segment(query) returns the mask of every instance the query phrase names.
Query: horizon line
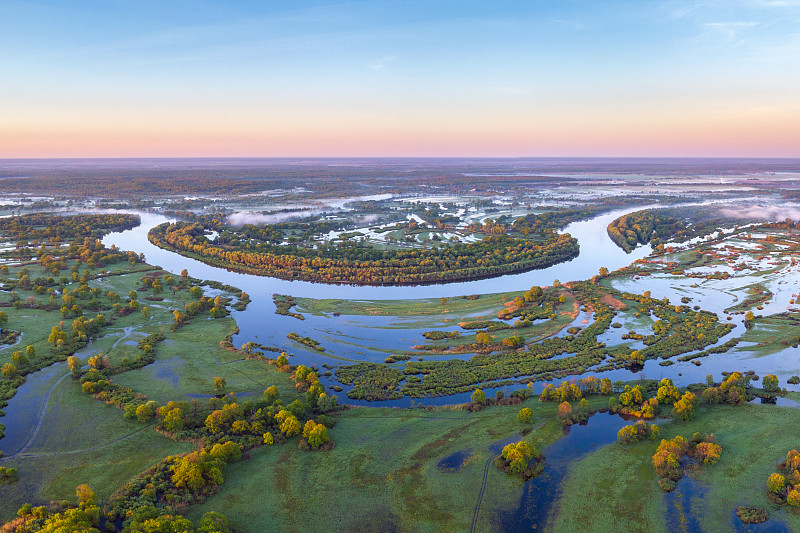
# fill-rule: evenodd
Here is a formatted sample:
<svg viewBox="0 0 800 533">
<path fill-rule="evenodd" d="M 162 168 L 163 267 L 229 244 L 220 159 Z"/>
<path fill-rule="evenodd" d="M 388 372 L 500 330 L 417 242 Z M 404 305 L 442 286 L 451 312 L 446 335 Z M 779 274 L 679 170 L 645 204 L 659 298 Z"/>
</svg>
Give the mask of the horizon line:
<svg viewBox="0 0 800 533">
<path fill-rule="evenodd" d="M 314 155 L 300 156 L 189 156 L 180 155 L 172 156 L 148 156 L 64 156 L 24 157 L 0 157 L 0 162 L 7 161 L 42 161 L 65 160 L 77 161 L 86 160 L 103 160 L 107 161 L 122 160 L 178 160 L 182 159 L 203 160 L 293 160 L 302 159 L 325 160 L 345 160 L 360 159 L 375 160 L 398 159 L 426 159 L 430 160 L 443 159 L 472 160 L 521 160 L 525 159 L 546 160 L 595 160 L 599 159 L 630 160 L 724 160 L 776 160 L 780 161 L 795 160 L 800 161 L 800 155 L 794 156 L 724 156 L 720 155 L 686 156 L 675 155 L 663 156 L 656 155 L 640 156 L 618 156 L 614 155 L 596 156 L 591 155 L 585 156 L 479 156 L 447 155 L 425 156 L 407 155 L 399 156 L 393 155 L 377 156 L 371 155 L 367 156 L 353 155 L 329 156 Z"/>
</svg>

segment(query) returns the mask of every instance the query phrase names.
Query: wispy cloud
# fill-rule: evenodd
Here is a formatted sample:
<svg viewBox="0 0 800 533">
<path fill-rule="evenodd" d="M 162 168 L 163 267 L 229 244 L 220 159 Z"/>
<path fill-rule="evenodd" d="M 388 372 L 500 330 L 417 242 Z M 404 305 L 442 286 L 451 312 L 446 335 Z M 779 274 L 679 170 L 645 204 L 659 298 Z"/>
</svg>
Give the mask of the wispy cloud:
<svg viewBox="0 0 800 533">
<path fill-rule="evenodd" d="M 800 0 L 746 0 L 745 3 L 751 7 L 762 8 L 796 8 L 800 7 Z"/>
<path fill-rule="evenodd" d="M 583 30 L 586 26 L 582 23 L 578 21 L 558 18 L 553 18 L 552 21 L 561 25 L 563 25 L 575 30 Z"/>
<path fill-rule="evenodd" d="M 385 56 L 373 62 L 369 65 L 371 69 L 377 71 L 382 70 L 386 68 L 398 58 L 395 54 L 390 56 Z"/>
<path fill-rule="evenodd" d="M 702 37 L 708 38 L 719 37 L 723 37 L 729 46 L 738 46 L 744 44 L 745 40 L 740 36 L 743 32 L 760 24 L 759 22 L 747 21 L 722 21 L 720 22 L 710 22 L 702 25 L 706 32 Z"/>
</svg>

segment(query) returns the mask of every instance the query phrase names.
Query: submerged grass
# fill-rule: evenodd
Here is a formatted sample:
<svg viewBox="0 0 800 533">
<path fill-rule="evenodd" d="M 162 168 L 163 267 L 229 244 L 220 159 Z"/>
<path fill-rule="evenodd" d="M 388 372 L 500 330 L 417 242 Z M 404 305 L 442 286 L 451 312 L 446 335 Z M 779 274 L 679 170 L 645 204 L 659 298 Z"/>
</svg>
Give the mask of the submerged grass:
<svg viewBox="0 0 800 533">
<path fill-rule="evenodd" d="M 700 408 L 696 419 L 687 423 L 675 422 L 661 426 L 661 436 L 668 439 L 680 434 L 689 438 L 694 432 L 713 433 L 724 449 L 718 464 L 701 468 L 695 476 L 706 490 L 702 498 L 692 498 L 692 511 L 707 531 L 732 531 L 733 510 L 738 506 L 745 505 L 768 509 L 773 518 L 784 521 L 794 530 L 800 529 L 800 515 L 779 510 L 766 499 L 766 480 L 789 450 L 798 448 L 800 444 L 796 429 L 800 423 L 800 409 L 767 405 L 748 405 L 742 407 L 720 406 Z M 657 478 L 650 462 L 658 442 L 644 442 L 632 446 L 612 445 L 604 447 L 574 463 L 565 482 L 558 514 L 550 530 L 555 531 L 666 531 L 664 495 L 657 486 Z"/>
</svg>

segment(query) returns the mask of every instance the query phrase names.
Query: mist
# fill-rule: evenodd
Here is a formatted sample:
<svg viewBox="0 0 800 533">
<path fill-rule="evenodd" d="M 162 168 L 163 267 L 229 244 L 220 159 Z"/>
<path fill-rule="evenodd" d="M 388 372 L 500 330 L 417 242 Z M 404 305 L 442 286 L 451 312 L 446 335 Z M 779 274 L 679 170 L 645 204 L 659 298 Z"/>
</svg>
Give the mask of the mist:
<svg viewBox="0 0 800 533">
<path fill-rule="evenodd" d="M 731 208 L 725 208 L 720 211 L 723 216 L 731 218 L 748 218 L 769 221 L 781 221 L 789 218 L 796 221 L 800 219 L 800 208 L 796 207 L 780 206 L 755 206 L 753 207 L 744 207 L 735 209 Z"/>
</svg>

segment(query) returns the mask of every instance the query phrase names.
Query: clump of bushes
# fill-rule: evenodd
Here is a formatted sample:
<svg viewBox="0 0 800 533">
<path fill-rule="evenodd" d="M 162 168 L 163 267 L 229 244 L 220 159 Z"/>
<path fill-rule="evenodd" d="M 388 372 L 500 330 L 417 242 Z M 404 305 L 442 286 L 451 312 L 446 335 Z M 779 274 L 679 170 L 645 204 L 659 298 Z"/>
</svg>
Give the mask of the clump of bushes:
<svg viewBox="0 0 800 533">
<path fill-rule="evenodd" d="M 539 453 L 535 446 L 524 441 L 508 444 L 503 450 L 501 455 L 494 459 L 494 463 L 496 467 L 509 474 L 516 475 L 520 475 L 526 480 L 538 475 L 544 470 L 545 462 L 544 456 Z"/>
<path fill-rule="evenodd" d="M 423 337 L 429 340 L 457 339 L 461 336 L 460 332 L 456 331 L 429 331 L 422 333 Z"/>
<path fill-rule="evenodd" d="M 16 483 L 19 479 L 18 470 L 15 468 L 7 468 L 0 465 L 0 485 Z"/>
<path fill-rule="evenodd" d="M 759 508 L 741 506 L 736 508 L 736 515 L 744 524 L 752 524 L 763 523 L 769 519 L 769 515 L 766 510 Z"/>
<path fill-rule="evenodd" d="M 654 440 L 660 436 L 660 428 L 656 425 L 650 425 L 642 420 L 640 420 L 631 425 L 627 425 L 619 430 L 617 438 L 619 443 L 624 444 L 631 444 L 645 440 Z"/>
<path fill-rule="evenodd" d="M 785 460 L 778 464 L 778 472 L 771 474 L 767 481 L 768 497 L 777 504 L 787 504 L 793 507 L 800 507 L 800 452 L 793 449 L 788 452 Z"/>
<path fill-rule="evenodd" d="M 674 482 L 678 481 L 684 474 L 682 459 L 686 456 L 695 461 L 707 465 L 717 464 L 723 448 L 716 441 L 713 434 L 703 436 L 699 433 L 695 433 L 690 441 L 679 435 L 670 440 L 662 440 L 656 452 L 652 458 L 653 467 L 660 478 L 659 487 L 668 492 L 675 488 Z M 662 480 L 666 478 L 672 482 Z"/>
</svg>

